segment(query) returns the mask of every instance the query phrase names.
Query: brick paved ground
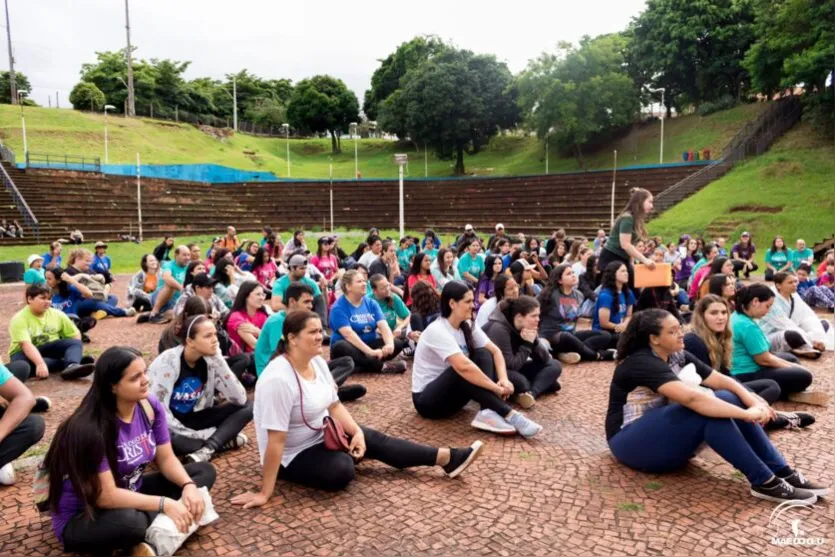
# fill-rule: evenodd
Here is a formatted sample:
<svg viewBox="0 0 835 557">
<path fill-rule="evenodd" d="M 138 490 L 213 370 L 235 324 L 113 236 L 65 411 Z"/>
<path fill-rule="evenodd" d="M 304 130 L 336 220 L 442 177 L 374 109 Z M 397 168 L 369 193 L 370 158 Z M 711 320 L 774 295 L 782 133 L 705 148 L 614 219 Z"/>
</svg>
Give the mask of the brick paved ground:
<svg viewBox="0 0 835 557">
<path fill-rule="evenodd" d="M 467 445 L 479 437 L 489 442 L 484 456 L 459 480 L 448 480 L 436 469 L 397 471 L 375 463 L 361 464 L 356 480 L 343 493 L 327 494 L 279 482 L 277 495 L 263 509 L 246 511 L 231 507 L 229 500 L 234 494 L 260 486 L 256 445 L 215 460 L 219 477 L 212 496 L 221 519 L 190 539 L 180 553 L 186 555 L 284 554 L 297 555 L 377 554 L 382 555 L 572 554 L 597 555 L 832 555 L 835 538 L 833 506 L 828 501 L 796 514 L 806 535 L 828 538 L 821 547 L 780 549 L 770 543 L 773 535 L 790 536 L 785 523 L 776 529 L 768 524 L 773 505 L 750 497 L 746 481 L 708 449 L 679 473 L 658 476 L 636 473 L 615 463 L 606 446 L 603 424 L 613 364 L 586 364 L 565 369 L 561 393 L 543 398 L 530 415 L 546 427 L 536 441 L 488 436 L 468 427 L 475 410 L 471 405 L 452 419 L 435 423 L 418 417 L 410 402 L 410 376 L 362 376 L 355 379 L 367 385 L 370 394 L 348 407 L 358 421 L 395 435 L 438 445 Z M 18 485 L 0 490 L 0 554 L 56 555 L 61 553 L 47 519 L 37 515 L 31 502 L 31 469 L 18 474 Z M 771 437 L 793 465 L 830 486 L 835 482 L 833 450 L 833 407 L 808 407 L 819 419 L 807 432 L 778 432 Z M 155 354 L 160 327 L 110 319 L 99 323 L 86 350 L 97 353 L 110 344 L 125 343 L 142 348 L 149 361 Z M 46 416 L 48 441 L 59 422 L 74 409 L 90 381 L 65 382 L 52 378 L 30 385 L 36 394 L 50 395 L 55 406 Z M 0 287 L 0 347 L 8 347 L 7 319 L 21 306 L 21 287 Z M 815 387 L 833 393 L 833 354 L 809 365 L 815 374 Z M 245 431 L 255 443 L 252 424 Z M 801 407 L 782 403 L 779 408 L 793 409 Z"/>
</svg>

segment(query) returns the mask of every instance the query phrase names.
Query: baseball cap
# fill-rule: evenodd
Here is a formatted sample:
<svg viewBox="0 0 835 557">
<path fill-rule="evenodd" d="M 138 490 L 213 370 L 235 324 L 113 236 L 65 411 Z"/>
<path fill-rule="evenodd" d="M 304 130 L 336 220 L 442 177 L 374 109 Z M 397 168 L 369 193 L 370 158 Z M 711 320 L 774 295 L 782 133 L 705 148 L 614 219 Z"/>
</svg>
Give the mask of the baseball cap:
<svg viewBox="0 0 835 557">
<path fill-rule="evenodd" d="M 307 258 L 299 254 L 291 256 L 288 263 L 289 267 L 295 267 L 306 266 L 308 263 Z"/>
<path fill-rule="evenodd" d="M 27 259 L 27 267 L 31 267 L 31 266 L 35 261 L 39 260 L 43 260 L 43 256 L 36 254 L 31 254 Z"/>
<path fill-rule="evenodd" d="M 470 224 L 466 224 L 464 228 L 465 231 L 471 231 L 473 230 L 473 226 Z"/>
<path fill-rule="evenodd" d="M 205 273 L 200 273 L 193 276 L 192 282 L 195 287 L 210 287 L 216 284 L 217 280 Z"/>
<path fill-rule="evenodd" d="M 746 236 L 750 237 L 750 233 L 747 231 L 742 231 L 744 232 L 740 235 L 742 236 Z"/>
<path fill-rule="evenodd" d="M 497 223 L 499 224 L 496 224 L 495 228 L 497 231 L 505 228 L 503 224 L 501 223 Z"/>
<path fill-rule="evenodd" d="M 108 247 L 107 243 L 106 243 L 102 241 L 95 242 L 94 249 L 102 248 L 106 248 Z"/>
</svg>

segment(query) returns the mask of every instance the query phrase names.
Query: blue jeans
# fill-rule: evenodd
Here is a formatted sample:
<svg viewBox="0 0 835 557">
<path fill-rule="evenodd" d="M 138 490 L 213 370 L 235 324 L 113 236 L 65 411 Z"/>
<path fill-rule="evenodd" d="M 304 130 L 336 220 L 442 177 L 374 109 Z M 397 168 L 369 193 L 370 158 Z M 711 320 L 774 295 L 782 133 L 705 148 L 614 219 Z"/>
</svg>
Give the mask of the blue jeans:
<svg viewBox="0 0 835 557">
<path fill-rule="evenodd" d="M 165 313 L 166 311 L 173 310 L 175 306 L 177 300 L 177 296 L 175 295 L 160 309 L 159 313 Z M 159 293 L 161 289 L 154 292 L 151 296 L 151 302 L 152 310 L 156 303 L 157 298 Z"/>
<path fill-rule="evenodd" d="M 82 340 L 72 338 L 70 339 L 63 339 L 38 346 L 36 346 L 48 368 L 50 373 L 63 371 L 68 366 L 74 364 L 79 364 L 83 355 Z M 28 363 L 30 367 L 30 376 L 35 373 L 35 364 L 28 359 L 22 350 L 11 356 L 11 361 L 15 362 L 19 361 Z"/>
<path fill-rule="evenodd" d="M 609 447 L 617 460 L 629 467 L 644 472 L 660 474 L 674 471 L 686 465 L 703 441 L 744 475 L 752 485 L 760 485 L 766 482 L 787 465 L 782 455 L 771 443 L 763 429 L 759 424 L 724 418 L 708 418 L 676 403 L 651 410 L 635 421 L 626 426 L 608 441 Z M 716 391 L 717 398 L 739 407 L 744 407 L 737 396 L 728 391 Z"/>
<path fill-rule="evenodd" d="M 90 299 L 86 299 L 78 303 L 75 308 L 76 314 L 80 317 L 86 317 L 97 311 L 105 311 L 110 316 L 121 317 L 125 317 L 126 313 L 124 309 L 117 307 L 118 301 L 116 297 L 112 295 L 105 301 L 101 301 Z"/>
</svg>

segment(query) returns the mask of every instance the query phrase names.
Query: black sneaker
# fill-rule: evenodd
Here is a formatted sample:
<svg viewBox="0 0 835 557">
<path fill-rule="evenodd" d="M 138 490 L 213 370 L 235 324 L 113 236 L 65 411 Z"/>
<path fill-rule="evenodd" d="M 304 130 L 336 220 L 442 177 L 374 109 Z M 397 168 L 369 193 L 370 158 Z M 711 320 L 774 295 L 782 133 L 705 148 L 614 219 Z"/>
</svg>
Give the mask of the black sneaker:
<svg viewBox="0 0 835 557">
<path fill-rule="evenodd" d="M 816 419 L 812 414 L 805 412 L 787 412 L 777 411 L 777 419 L 782 419 L 785 423 L 782 428 L 789 429 L 794 429 L 805 428 L 815 423 Z"/>
<path fill-rule="evenodd" d="M 391 361 L 385 362 L 382 368 L 381 373 L 386 374 L 402 374 L 406 372 L 407 366 L 405 362 L 401 360 L 396 361 Z"/>
<path fill-rule="evenodd" d="M 469 448 L 454 448 L 450 449 L 450 460 L 448 464 L 442 467 L 445 473 L 451 478 L 455 478 L 468 468 L 480 455 L 484 445 L 482 441 L 476 440 Z"/>
<path fill-rule="evenodd" d="M 79 379 L 91 375 L 95 370 L 94 364 L 71 364 L 60 373 L 62 379 L 69 380 Z"/>
<path fill-rule="evenodd" d="M 614 361 L 618 352 L 614 349 L 609 349 L 607 350 L 602 350 L 598 352 L 599 361 Z"/>
<path fill-rule="evenodd" d="M 95 360 L 93 356 L 89 355 L 85 355 L 84 357 L 83 355 L 80 361 L 81 364 L 94 364 Z"/>
<path fill-rule="evenodd" d="M 817 500 L 817 496 L 812 492 L 801 488 L 797 488 L 783 479 L 777 478 L 777 482 L 772 487 L 760 486 L 751 486 L 751 494 L 755 497 L 778 503 L 789 501 L 802 505 L 813 505 Z"/>
<path fill-rule="evenodd" d="M 168 320 L 164 314 L 159 313 L 157 314 L 149 314 L 147 322 L 153 324 L 165 324 Z"/>
<path fill-rule="evenodd" d="M 347 402 L 354 401 L 362 397 L 367 393 L 367 389 L 362 385 L 358 384 L 342 385 L 338 389 L 338 397 L 341 402 Z"/>
<path fill-rule="evenodd" d="M 81 336 L 82 343 L 87 344 L 91 343 L 91 339 L 86 333 L 82 333 Z"/>
<path fill-rule="evenodd" d="M 147 323 L 149 321 L 150 315 L 149 313 L 143 313 L 137 316 L 136 323 L 139 324 Z"/>
<path fill-rule="evenodd" d="M 51 408 L 52 404 L 50 399 L 46 397 L 42 396 L 38 396 L 35 400 L 35 404 L 30 412 L 35 413 L 43 413 L 47 411 Z"/>
<path fill-rule="evenodd" d="M 829 495 L 829 489 L 825 487 L 807 480 L 800 471 L 795 470 L 790 476 L 781 479 L 783 480 L 793 487 L 802 490 L 810 492 L 819 497 L 821 497 Z"/>
</svg>

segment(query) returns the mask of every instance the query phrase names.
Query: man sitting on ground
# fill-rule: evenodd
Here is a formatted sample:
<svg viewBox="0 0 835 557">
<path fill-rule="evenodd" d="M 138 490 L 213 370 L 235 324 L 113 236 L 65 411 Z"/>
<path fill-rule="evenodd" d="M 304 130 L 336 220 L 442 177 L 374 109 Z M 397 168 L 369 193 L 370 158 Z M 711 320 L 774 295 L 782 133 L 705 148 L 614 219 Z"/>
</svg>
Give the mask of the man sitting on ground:
<svg viewBox="0 0 835 557">
<path fill-rule="evenodd" d="M 187 246 L 178 246 L 174 253 L 174 259 L 166 262 L 162 266 L 162 275 L 156 290 L 151 297 L 153 308 L 148 316 L 148 323 L 164 323 L 166 319 L 165 312 L 173 309 L 181 294 L 188 264 L 191 256 Z"/>
<path fill-rule="evenodd" d="M 94 365 L 90 363 L 82 364 L 82 348 L 81 333 L 66 314 L 51 307 L 52 292 L 44 283 L 28 286 L 25 293 L 27 306 L 15 314 L 9 322 L 10 345 L 9 354 L 11 362 L 23 362 L 29 365 L 29 377 L 33 374 L 40 379 L 46 379 L 50 372 L 60 372 L 63 379 L 77 379 L 94 373 Z"/>
<path fill-rule="evenodd" d="M 295 254 L 290 257 L 288 264 L 289 272 L 274 282 L 272 289 L 272 296 L 270 300 L 270 304 L 273 311 L 278 311 L 287 309 L 283 298 L 288 287 L 293 283 L 301 283 L 306 285 L 314 292 L 313 309 L 320 317 L 323 323 L 327 323 L 327 304 L 321 289 L 317 283 L 307 275 L 308 267 L 308 259 L 303 255 L 299 254 Z"/>
<path fill-rule="evenodd" d="M 30 414 L 31 412 L 44 411 L 49 408 L 49 401 L 44 397 L 35 398 L 28 388 L 4 366 L 0 363 L 0 397 L 5 400 L 7 404 L 0 407 L 0 485 L 12 485 L 15 481 L 15 475 L 13 461 L 42 439 L 45 429 L 45 423 L 42 417 Z"/>
</svg>

